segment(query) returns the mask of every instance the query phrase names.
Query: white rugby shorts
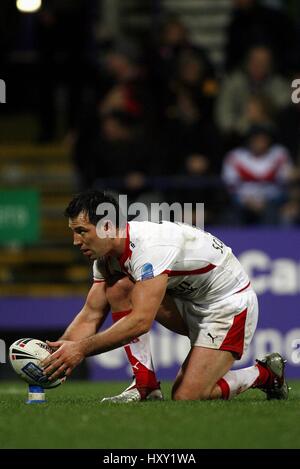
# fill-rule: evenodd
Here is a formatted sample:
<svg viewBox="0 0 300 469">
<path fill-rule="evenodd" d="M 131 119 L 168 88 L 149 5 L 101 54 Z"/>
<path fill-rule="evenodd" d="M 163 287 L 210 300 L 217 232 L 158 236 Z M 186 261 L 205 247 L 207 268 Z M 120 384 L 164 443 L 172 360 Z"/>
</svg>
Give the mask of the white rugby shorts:
<svg viewBox="0 0 300 469">
<path fill-rule="evenodd" d="M 258 317 L 258 304 L 257 297 L 253 289 L 250 287 L 245 290 L 234 294 L 227 298 L 207 305 L 201 305 L 194 302 L 174 298 L 177 307 L 189 330 L 189 336 L 192 346 L 200 346 L 208 348 L 231 351 L 238 360 L 247 349 L 252 339 L 257 325 Z"/>
</svg>

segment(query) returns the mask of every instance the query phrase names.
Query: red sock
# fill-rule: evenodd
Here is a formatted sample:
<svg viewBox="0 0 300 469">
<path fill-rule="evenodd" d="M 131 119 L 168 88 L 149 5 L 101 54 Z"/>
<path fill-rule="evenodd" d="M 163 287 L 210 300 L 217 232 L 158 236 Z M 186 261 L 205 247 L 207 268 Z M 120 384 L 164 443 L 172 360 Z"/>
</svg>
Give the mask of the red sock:
<svg viewBox="0 0 300 469">
<path fill-rule="evenodd" d="M 259 387 L 268 386 L 272 384 L 274 378 L 273 375 L 270 370 L 269 370 L 265 367 L 259 363 L 257 363 L 256 366 L 257 367 L 259 371 L 259 375 L 256 380 L 252 386 L 253 387 Z"/>
<path fill-rule="evenodd" d="M 133 339 L 130 344 L 125 345 L 124 348 L 131 366 L 136 382 L 135 386 L 139 389 L 143 398 L 143 394 L 147 395 L 148 389 L 156 389 L 160 387 L 155 374 L 153 367 L 150 345 L 149 332 L 139 337 Z M 112 315 L 113 322 L 116 322 L 131 312 L 131 309 L 126 311 L 118 312 L 113 312 Z M 143 360 L 143 364 L 141 360 Z"/>
<path fill-rule="evenodd" d="M 216 384 L 220 387 L 222 394 L 222 399 L 227 400 L 229 399 L 230 392 L 230 388 L 226 380 L 222 378 L 221 379 L 220 378 Z"/>
</svg>

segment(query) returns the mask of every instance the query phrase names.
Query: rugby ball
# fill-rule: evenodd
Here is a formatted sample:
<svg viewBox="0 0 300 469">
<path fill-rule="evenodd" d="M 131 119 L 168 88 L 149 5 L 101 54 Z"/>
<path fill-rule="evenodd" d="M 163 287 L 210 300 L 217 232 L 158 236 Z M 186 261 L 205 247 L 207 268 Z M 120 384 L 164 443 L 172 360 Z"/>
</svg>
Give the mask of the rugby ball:
<svg viewBox="0 0 300 469">
<path fill-rule="evenodd" d="M 47 389 L 57 387 L 65 381 L 65 377 L 60 378 L 55 381 L 49 381 L 47 376 L 43 375 L 43 370 L 40 366 L 40 362 L 49 356 L 53 351 L 46 343 L 37 339 L 26 338 L 18 340 L 11 345 L 9 349 L 9 359 L 13 369 L 23 380 L 32 385 L 37 385 Z"/>
</svg>

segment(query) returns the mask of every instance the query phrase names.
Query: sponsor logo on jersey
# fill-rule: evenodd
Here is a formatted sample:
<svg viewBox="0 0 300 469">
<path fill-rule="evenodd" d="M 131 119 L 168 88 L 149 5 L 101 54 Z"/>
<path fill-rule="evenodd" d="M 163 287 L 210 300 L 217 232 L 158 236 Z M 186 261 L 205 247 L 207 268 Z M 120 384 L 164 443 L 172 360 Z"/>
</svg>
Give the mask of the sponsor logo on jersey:
<svg viewBox="0 0 300 469">
<path fill-rule="evenodd" d="M 150 279 L 154 277 L 153 266 L 151 263 L 145 263 L 142 267 L 141 275 L 141 279 L 143 280 Z"/>
</svg>

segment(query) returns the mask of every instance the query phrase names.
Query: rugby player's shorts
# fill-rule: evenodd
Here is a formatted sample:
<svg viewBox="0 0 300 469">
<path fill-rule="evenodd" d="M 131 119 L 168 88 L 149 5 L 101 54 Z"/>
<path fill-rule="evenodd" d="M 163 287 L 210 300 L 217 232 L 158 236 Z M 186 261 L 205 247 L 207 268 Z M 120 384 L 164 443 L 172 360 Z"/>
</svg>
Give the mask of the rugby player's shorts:
<svg viewBox="0 0 300 469">
<path fill-rule="evenodd" d="M 257 297 L 251 286 L 243 291 L 232 295 L 225 299 L 212 303 L 208 305 L 198 304 L 177 298 L 174 299 L 178 309 L 189 330 L 189 336 L 192 346 L 200 346 L 208 348 L 230 351 L 233 353 L 236 359 L 240 359 L 243 354 L 247 349 L 252 339 L 257 325 L 258 317 L 258 304 Z"/>
</svg>

